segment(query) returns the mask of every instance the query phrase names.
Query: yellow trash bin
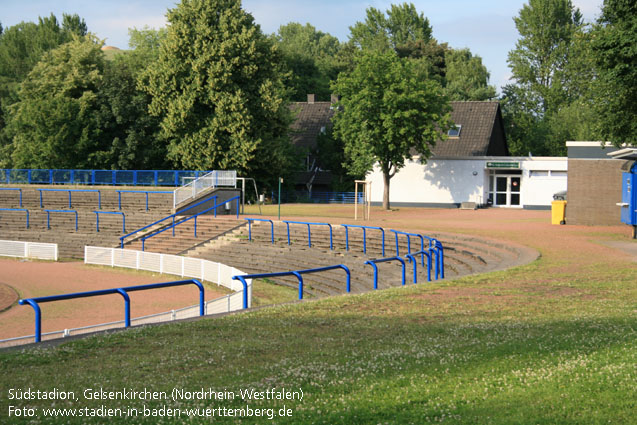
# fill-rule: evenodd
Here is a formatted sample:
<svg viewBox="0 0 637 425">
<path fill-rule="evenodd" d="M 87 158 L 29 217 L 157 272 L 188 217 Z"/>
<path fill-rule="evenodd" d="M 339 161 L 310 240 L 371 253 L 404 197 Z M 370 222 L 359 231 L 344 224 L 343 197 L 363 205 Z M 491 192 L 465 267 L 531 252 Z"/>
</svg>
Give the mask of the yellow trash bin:
<svg viewBox="0 0 637 425">
<path fill-rule="evenodd" d="M 565 224 L 565 212 L 567 201 L 552 201 L 552 224 L 555 225 Z"/>
</svg>

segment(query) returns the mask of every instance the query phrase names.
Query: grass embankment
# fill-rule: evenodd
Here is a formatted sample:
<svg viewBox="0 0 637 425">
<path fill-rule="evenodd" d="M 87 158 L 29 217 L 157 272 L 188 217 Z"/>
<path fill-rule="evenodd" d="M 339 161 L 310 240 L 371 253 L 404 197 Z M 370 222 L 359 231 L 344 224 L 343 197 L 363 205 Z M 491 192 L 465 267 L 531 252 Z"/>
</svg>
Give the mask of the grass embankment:
<svg viewBox="0 0 637 425">
<path fill-rule="evenodd" d="M 616 238 L 615 230 L 571 228 L 552 229 L 521 214 L 514 240 L 525 239 L 542 252 L 541 260 L 512 270 L 455 280 L 278 307 L 220 318 L 140 329 L 88 338 L 49 348 L 0 353 L 0 421 L 21 422 L 8 416 L 9 405 L 37 407 L 37 423 L 189 423 L 215 422 L 270 423 L 268 417 L 218 418 L 190 418 L 143 417 L 143 408 L 231 408 L 272 409 L 275 417 L 281 408 L 291 409 L 291 417 L 276 417 L 275 423 L 376 424 L 440 423 L 487 424 L 569 424 L 634 423 L 637 374 L 637 265 L 617 252 L 598 249 L 595 240 Z M 196 392 L 200 388 L 232 391 L 253 388 L 263 392 L 271 388 L 303 391 L 303 400 L 165 400 L 85 400 L 84 389 L 165 391 L 169 398 L 174 387 Z M 44 418 L 42 408 L 58 407 L 138 407 L 140 415 L 134 418 Z M 8 400 L 9 388 L 75 391 L 77 402 Z M 493 222 L 500 232 L 506 226 Z"/>
</svg>

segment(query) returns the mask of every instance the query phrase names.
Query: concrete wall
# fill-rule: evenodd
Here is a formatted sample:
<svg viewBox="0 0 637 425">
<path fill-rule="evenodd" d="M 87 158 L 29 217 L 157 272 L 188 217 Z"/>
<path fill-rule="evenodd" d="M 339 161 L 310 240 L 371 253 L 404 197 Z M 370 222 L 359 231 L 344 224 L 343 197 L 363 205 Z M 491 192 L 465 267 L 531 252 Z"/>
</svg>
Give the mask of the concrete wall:
<svg viewBox="0 0 637 425">
<path fill-rule="evenodd" d="M 567 160 L 569 165 L 568 180 L 568 201 L 566 211 L 566 224 L 587 225 L 616 225 L 621 224 L 620 218 L 621 210 L 616 204 L 621 202 L 622 198 L 621 178 L 623 172 L 627 172 L 634 161 L 603 159 L 571 159 Z"/>
<path fill-rule="evenodd" d="M 441 158 L 431 159 L 423 166 L 416 157 L 410 161 L 390 181 L 390 203 L 395 206 L 457 207 L 463 202 L 486 203 L 489 191 L 489 170 L 486 162 L 519 162 L 522 173 L 521 190 L 521 198 L 522 208 L 550 208 L 553 194 L 567 188 L 567 158 L 492 157 L 471 157 L 469 158 Z M 377 166 L 366 178 L 372 182 L 372 203 L 377 204 L 382 203 L 384 185 L 381 171 Z M 545 177 L 538 171 L 546 171 Z"/>
</svg>

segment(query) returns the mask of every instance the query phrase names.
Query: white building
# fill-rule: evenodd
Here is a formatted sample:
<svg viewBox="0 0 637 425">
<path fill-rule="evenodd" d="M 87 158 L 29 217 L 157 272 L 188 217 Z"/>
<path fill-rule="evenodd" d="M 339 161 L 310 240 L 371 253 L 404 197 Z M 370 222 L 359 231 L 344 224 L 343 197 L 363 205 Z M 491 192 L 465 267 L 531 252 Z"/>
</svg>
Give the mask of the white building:
<svg viewBox="0 0 637 425">
<path fill-rule="evenodd" d="M 425 165 L 420 163 L 419 157 L 415 156 L 390 180 L 390 204 L 394 206 L 459 207 L 464 202 L 501 207 L 539 209 L 550 209 L 554 193 L 567 189 L 567 157 L 511 157 L 507 147 L 500 107 L 497 102 L 452 102 L 452 118 L 457 127 L 449 131 L 449 139 L 435 146 L 432 156 Z M 384 186 L 382 173 L 376 168 L 366 178 L 372 182 L 372 204 L 382 204 Z"/>
<path fill-rule="evenodd" d="M 553 200 L 553 194 L 567 189 L 567 157 L 542 157 L 479 156 L 481 157 L 440 157 L 430 158 L 424 166 L 417 157 L 407 163 L 390 181 L 390 205 L 395 206 L 449 207 L 458 207 L 464 202 L 471 202 L 477 205 L 491 205 L 495 207 L 503 207 L 537 209 L 549 209 Z M 373 204 L 382 204 L 384 186 L 382 172 L 377 167 L 366 178 L 372 182 L 371 198 Z"/>
</svg>

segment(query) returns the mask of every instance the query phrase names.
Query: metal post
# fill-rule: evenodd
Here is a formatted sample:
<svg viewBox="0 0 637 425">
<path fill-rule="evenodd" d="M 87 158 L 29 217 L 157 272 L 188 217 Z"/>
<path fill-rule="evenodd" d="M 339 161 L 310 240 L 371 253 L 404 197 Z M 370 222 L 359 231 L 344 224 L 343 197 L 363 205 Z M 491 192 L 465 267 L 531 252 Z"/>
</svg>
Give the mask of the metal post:
<svg viewBox="0 0 637 425">
<path fill-rule="evenodd" d="M 283 179 L 279 177 L 278 186 L 278 220 L 282 219 L 281 218 L 281 184 L 283 181 Z M 288 241 L 289 239 L 289 229 L 288 231 Z"/>
</svg>

